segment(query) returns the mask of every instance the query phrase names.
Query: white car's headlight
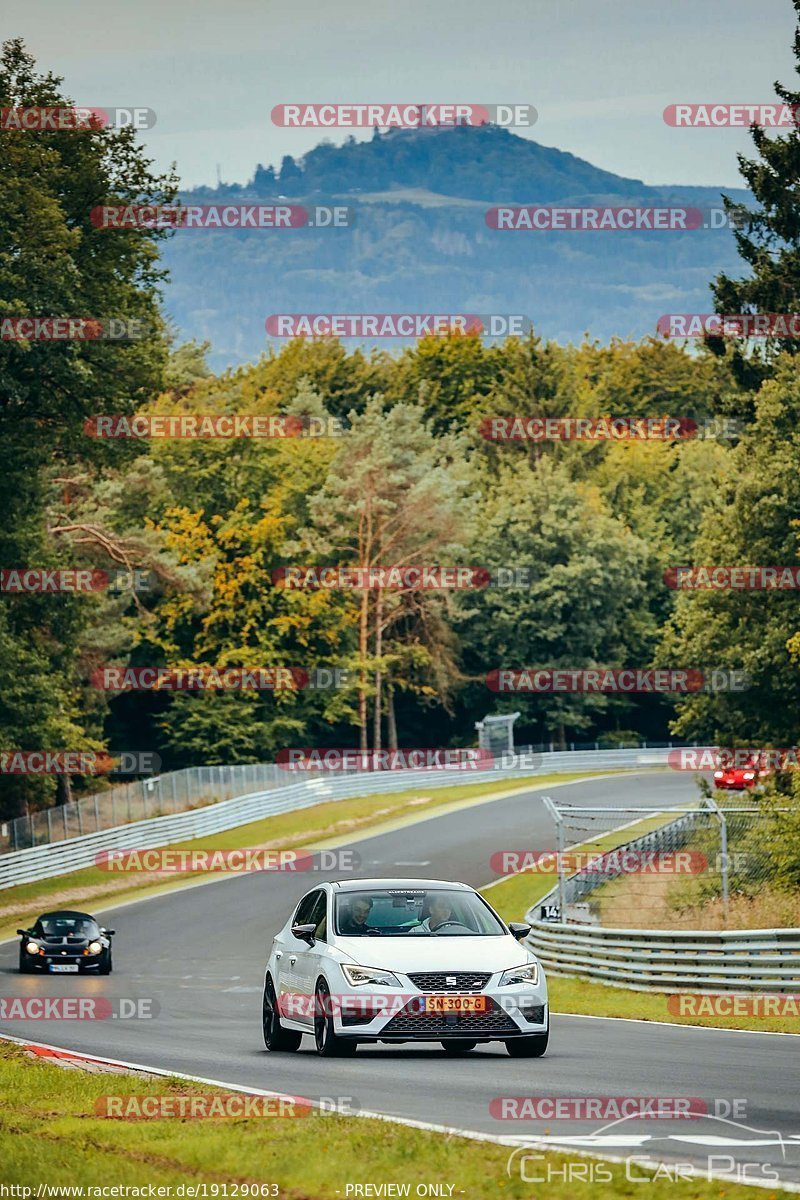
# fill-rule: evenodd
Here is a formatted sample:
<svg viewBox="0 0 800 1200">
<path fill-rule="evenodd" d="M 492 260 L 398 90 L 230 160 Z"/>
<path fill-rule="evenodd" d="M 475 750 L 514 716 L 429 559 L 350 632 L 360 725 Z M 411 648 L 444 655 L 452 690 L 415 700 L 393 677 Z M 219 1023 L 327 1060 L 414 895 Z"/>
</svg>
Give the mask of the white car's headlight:
<svg viewBox="0 0 800 1200">
<path fill-rule="evenodd" d="M 88 946 L 88 952 L 91 954 L 98 954 L 102 952 L 103 947 L 101 943 L 96 941 L 91 941 Z"/>
<path fill-rule="evenodd" d="M 525 984 L 534 985 L 538 984 L 540 972 L 538 963 L 534 962 L 506 970 L 502 975 L 499 982 L 499 986 L 505 986 L 511 984 Z"/>
<path fill-rule="evenodd" d="M 346 980 L 353 986 L 373 984 L 396 987 L 401 986 L 398 977 L 391 972 L 383 969 L 352 965 L 342 964 L 341 968 Z"/>
<path fill-rule="evenodd" d="M 31 941 L 27 943 L 26 947 L 26 951 L 31 954 L 34 955 L 40 954 L 41 950 L 40 946 L 36 943 Z"/>
</svg>

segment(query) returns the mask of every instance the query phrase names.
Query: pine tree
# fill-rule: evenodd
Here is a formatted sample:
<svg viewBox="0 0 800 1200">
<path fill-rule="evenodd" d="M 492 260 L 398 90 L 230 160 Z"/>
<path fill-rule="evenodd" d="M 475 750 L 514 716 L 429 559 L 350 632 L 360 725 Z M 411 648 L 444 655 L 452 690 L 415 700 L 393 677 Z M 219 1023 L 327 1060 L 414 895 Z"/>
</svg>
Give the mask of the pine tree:
<svg viewBox="0 0 800 1200">
<path fill-rule="evenodd" d="M 800 207 L 798 200 L 800 175 L 800 91 L 791 91 L 776 81 L 775 94 L 794 112 L 795 128 L 785 136 L 770 136 L 763 127 L 751 126 L 751 136 L 759 158 L 738 157 L 740 170 L 759 207 L 752 210 L 723 196 L 724 205 L 732 224 L 739 254 L 752 273 L 748 278 L 734 279 L 721 272 L 712 286 L 716 312 L 723 314 L 747 313 L 791 313 L 800 311 Z M 746 341 L 738 341 L 731 346 L 732 365 L 740 382 L 754 391 L 771 371 L 775 359 L 781 352 L 795 354 L 800 348 L 800 342 L 790 338 L 765 340 L 763 348 L 748 354 Z M 727 347 L 722 338 L 713 338 L 706 343 L 714 353 L 725 354 Z M 794 46 L 798 75 L 800 71 L 800 22 L 795 30 Z M 800 0 L 793 0 L 794 7 L 800 21 Z"/>
</svg>

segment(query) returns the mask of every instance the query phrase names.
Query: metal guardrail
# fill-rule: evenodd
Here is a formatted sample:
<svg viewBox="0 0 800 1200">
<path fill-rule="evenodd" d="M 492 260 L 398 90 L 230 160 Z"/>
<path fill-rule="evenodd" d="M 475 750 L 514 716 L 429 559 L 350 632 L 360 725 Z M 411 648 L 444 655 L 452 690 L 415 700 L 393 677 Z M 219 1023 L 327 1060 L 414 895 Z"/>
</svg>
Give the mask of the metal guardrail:
<svg viewBox="0 0 800 1200">
<path fill-rule="evenodd" d="M 0 855 L 35 846 L 58 842 L 165 814 L 182 812 L 269 787 L 278 787 L 294 782 L 295 778 L 274 764 L 245 764 L 247 765 L 191 767 L 153 777 L 137 779 L 96 792 L 69 803 L 48 808 L 0 823 Z"/>
<path fill-rule="evenodd" d="M 558 885 L 528 910 L 525 918 L 532 928 L 526 941 L 549 973 L 575 976 L 640 991 L 717 993 L 750 991 L 784 993 L 800 990 L 800 929 L 728 930 L 724 931 L 619 929 L 586 924 L 541 921 L 534 914 L 541 905 L 558 902 Z M 626 843 L 618 849 L 641 850 L 674 849 L 685 843 L 692 814 L 685 814 L 677 820 Z M 563 882 L 566 904 L 580 899 L 611 878 L 608 874 L 582 870 Z"/>
<path fill-rule="evenodd" d="M 535 786 L 537 775 L 589 770 L 639 770 L 666 766 L 669 750 L 622 750 L 559 752 L 537 756 L 538 765 L 499 770 L 412 770 L 325 775 L 294 782 L 295 775 L 283 771 L 280 785 L 243 794 L 204 807 L 158 816 L 0 855 L 0 889 L 47 878 L 94 865 L 99 851 L 153 848 L 212 835 L 272 815 L 359 796 L 409 790 L 421 785 L 424 789 L 496 781 L 500 789 L 509 780 L 528 777 Z M 253 772 L 257 767 L 227 769 Z"/>
<path fill-rule="evenodd" d="M 132 780 L 82 797 L 75 801 L 0 821 L 0 855 L 34 846 L 62 841 L 141 820 L 196 808 L 267 788 L 278 788 L 296 782 L 297 775 L 273 763 L 239 765 L 195 766 L 147 778 Z M 570 752 L 596 751 L 637 753 L 646 749 L 669 750 L 674 743 L 646 743 L 613 747 L 596 742 L 569 746 Z M 538 763 L 544 755 L 553 756 L 552 744 L 517 748 L 516 755 L 532 757 Z"/>
</svg>

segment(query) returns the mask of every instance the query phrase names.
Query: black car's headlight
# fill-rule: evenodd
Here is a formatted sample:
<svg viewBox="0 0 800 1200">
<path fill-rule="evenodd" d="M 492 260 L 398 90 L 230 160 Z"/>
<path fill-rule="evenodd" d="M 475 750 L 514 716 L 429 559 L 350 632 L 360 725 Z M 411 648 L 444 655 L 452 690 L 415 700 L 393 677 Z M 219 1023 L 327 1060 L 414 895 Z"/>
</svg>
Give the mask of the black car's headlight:
<svg viewBox="0 0 800 1200">
<path fill-rule="evenodd" d="M 43 953 L 43 949 L 36 943 L 30 940 L 26 945 L 25 949 L 29 954 L 33 955 L 37 955 Z"/>
<path fill-rule="evenodd" d="M 101 943 L 97 941 L 93 941 L 88 944 L 87 951 L 88 953 L 94 955 L 101 953 L 103 949 L 103 947 Z"/>
<path fill-rule="evenodd" d="M 499 981 L 499 986 L 505 986 L 511 984 L 522 984 L 537 985 L 539 982 L 540 974 L 538 962 L 533 962 L 509 969 L 503 972 Z"/>
</svg>

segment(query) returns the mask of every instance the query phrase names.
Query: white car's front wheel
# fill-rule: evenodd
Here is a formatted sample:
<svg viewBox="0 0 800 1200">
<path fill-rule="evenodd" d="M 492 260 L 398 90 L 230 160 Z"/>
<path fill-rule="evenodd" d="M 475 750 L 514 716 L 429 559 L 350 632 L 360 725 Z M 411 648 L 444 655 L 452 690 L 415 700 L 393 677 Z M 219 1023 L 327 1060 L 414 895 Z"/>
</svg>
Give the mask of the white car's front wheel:
<svg viewBox="0 0 800 1200">
<path fill-rule="evenodd" d="M 448 1053 L 454 1055 L 460 1055 L 472 1051 L 478 1043 L 472 1040 L 460 1039 L 451 1039 L 442 1041 L 442 1047 Z"/>
<path fill-rule="evenodd" d="M 357 1042 L 353 1039 L 342 1038 L 336 1035 L 333 1024 L 332 1007 L 329 989 L 324 980 L 320 979 L 317 983 L 315 994 L 314 1019 L 314 1035 L 317 1052 L 323 1056 L 350 1056 L 357 1051 Z"/>
<path fill-rule="evenodd" d="M 507 1039 L 505 1043 L 508 1054 L 513 1057 L 538 1057 L 543 1056 L 548 1046 L 549 1036 L 549 1029 L 542 1034 Z"/>
<path fill-rule="evenodd" d="M 274 987 L 271 979 L 268 975 L 265 984 L 262 1008 L 262 1021 L 264 1041 L 267 1049 L 272 1052 L 289 1051 L 297 1051 L 303 1038 L 300 1032 L 284 1028 L 280 1020 Z"/>
</svg>

